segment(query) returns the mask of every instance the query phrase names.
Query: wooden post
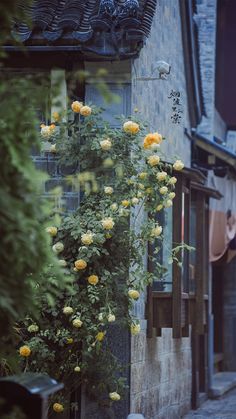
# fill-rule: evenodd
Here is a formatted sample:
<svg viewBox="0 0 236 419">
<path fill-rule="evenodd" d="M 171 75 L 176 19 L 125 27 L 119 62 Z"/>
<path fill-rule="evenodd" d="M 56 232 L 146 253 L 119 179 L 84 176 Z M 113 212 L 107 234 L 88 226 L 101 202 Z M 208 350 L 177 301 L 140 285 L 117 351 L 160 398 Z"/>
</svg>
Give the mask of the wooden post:
<svg viewBox="0 0 236 419">
<path fill-rule="evenodd" d="M 205 308 L 204 304 L 204 288 L 205 266 L 205 254 L 207 250 L 205 240 L 205 195 L 201 191 L 197 191 L 196 214 L 197 219 L 196 240 L 197 245 L 196 248 L 196 333 L 200 334 L 204 334 L 204 312 Z"/>
<path fill-rule="evenodd" d="M 182 334 L 181 320 L 182 304 L 182 268 L 175 263 L 173 265 L 173 274 L 172 297 L 172 314 L 173 334 L 173 338 L 181 338 Z M 173 244 L 174 246 L 181 243 L 181 235 L 183 226 L 183 222 L 182 209 L 183 211 L 182 198 L 183 186 L 182 184 L 183 180 L 182 175 L 177 175 L 178 180 L 176 186 L 176 198 L 173 205 Z"/>
<path fill-rule="evenodd" d="M 152 291 L 152 287 L 150 284 L 147 288 L 147 308 L 146 312 L 147 316 L 147 336 L 148 338 L 152 338 L 153 336 L 153 300 Z"/>
</svg>

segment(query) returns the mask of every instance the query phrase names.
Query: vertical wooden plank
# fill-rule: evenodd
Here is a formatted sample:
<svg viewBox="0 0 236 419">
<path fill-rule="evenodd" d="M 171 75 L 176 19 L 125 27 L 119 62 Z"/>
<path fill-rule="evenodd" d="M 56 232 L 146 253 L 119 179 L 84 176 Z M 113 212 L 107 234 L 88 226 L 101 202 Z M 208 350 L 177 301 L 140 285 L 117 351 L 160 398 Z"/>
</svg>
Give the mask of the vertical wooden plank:
<svg viewBox="0 0 236 419">
<path fill-rule="evenodd" d="M 205 256 L 204 287 L 204 294 L 208 295 L 208 299 L 205 303 L 205 313 L 206 317 L 205 334 L 205 360 L 206 358 L 205 365 L 205 391 L 207 394 L 210 387 L 209 377 L 210 373 L 209 359 L 208 355 L 210 350 L 209 343 L 209 339 L 208 334 L 210 333 L 209 324 L 209 308 L 210 288 L 210 274 L 209 263 L 210 265 L 209 258 L 209 198 L 206 194 L 205 201 L 205 244 L 206 242 L 205 249 Z"/>
<path fill-rule="evenodd" d="M 191 204 L 190 206 L 191 200 L 191 196 L 190 181 L 188 181 L 187 188 L 188 188 L 185 195 L 184 221 L 185 226 L 184 229 L 184 243 L 188 244 L 189 246 L 190 240 L 190 218 Z M 184 261 L 184 285 L 183 283 L 184 291 L 185 293 L 189 293 L 189 251 L 185 250 Z M 184 327 L 182 330 L 182 336 L 184 337 L 188 337 L 189 335 L 190 314 L 189 305 L 189 298 L 188 300 L 184 302 L 186 306 L 185 311 L 186 309 L 186 322 Z"/>
<path fill-rule="evenodd" d="M 205 254 L 206 250 L 205 235 L 205 195 L 201 191 L 197 191 L 196 198 L 197 196 L 196 207 L 197 224 L 196 239 L 196 332 L 199 334 L 204 334 L 204 287 L 205 265 Z"/>
<path fill-rule="evenodd" d="M 206 195 L 205 202 L 205 240 L 204 267 L 204 294 L 209 295 L 209 280 L 210 282 L 209 274 L 210 276 L 209 269 L 209 263 L 210 265 L 209 258 L 210 260 L 209 255 L 209 199 Z"/>
<path fill-rule="evenodd" d="M 147 288 L 147 300 L 146 304 L 147 304 L 146 308 L 147 324 L 147 336 L 148 338 L 152 338 L 153 336 L 153 326 L 154 328 L 153 321 L 153 294 L 152 296 L 153 290 L 153 288 L 150 284 Z M 151 255 L 152 249 L 150 242 L 148 242 L 148 264 L 147 268 L 149 272 L 151 272 L 153 268 L 153 264 L 151 260 L 149 258 L 150 253 Z"/>
<path fill-rule="evenodd" d="M 173 265 L 173 274 L 172 297 L 172 312 L 173 338 L 180 338 L 182 335 L 181 322 L 182 300 L 182 269 L 175 262 Z M 182 200 L 183 182 L 183 178 L 181 174 L 177 175 L 176 193 L 176 197 L 174 201 L 173 208 L 173 236 L 172 234 L 173 242 L 173 247 L 181 242 L 181 236 L 183 224 L 182 209 Z"/>
<path fill-rule="evenodd" d="M 153 300 L 152 291 L 152 287 L 150 284 L 147 288 L 147 311 L 146 309 L 147 317 L 147 336 L 148 338 L 152 338 L 153 336 Z"/>
<path fill-rule="evenodd" d="M 199 402 L 199 366 L 198 368 L 199 362 L 199 355 L 198 340 L 198 336 L 196 333 L 196 325 L 195 321 L 193 321 L 192 326 L 191 338 L 192 358 L 192 393 L 191 397 L 192 407 L 193 409 L 197 409 Z"/>
</svg>

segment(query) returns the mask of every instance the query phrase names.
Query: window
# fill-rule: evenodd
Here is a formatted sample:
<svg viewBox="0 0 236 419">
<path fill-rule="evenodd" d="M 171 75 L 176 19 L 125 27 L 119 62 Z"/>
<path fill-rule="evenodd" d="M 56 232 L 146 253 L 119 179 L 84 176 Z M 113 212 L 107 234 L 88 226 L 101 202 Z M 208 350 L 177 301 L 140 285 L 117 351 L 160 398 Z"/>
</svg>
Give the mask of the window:
<svg viewBox="0 0 236 419">
<path fill-rule="evenodd" d="M 161 329 L 165 327 L 173 328 L 173 337 L 189 336 L 189 323 L 196 322 L 199 333 L 204 329 L 207 320 L 208 288 L 208 197 L 219 198 L 219 194 L 214 190 L 204 186 L 205 178 L 201 173 L 195 170 L 186 169 L 182 172 L 174 175 L 179 179 L 176 185 L 176 194 L 172 211 L 168 210 L 159 215 L 158 221 L 163 227 L 164 240 L 163 247 L 156 255 L 155 250 L 155 244 L 149 247 L 149 254 L 153 257 L 149 263 L 149 269 L 154 275 L 153 285 L 149 287 L 147 303 L 148 327 L 148 337 L 153 336 L 153 327 L 155 327 L 157 335 L 161 335 Z M 182 248 L 178 254 L 180 264 L 173 263 L 172 269 L 167 268 L 163 275 L 159 275 L 160 270 L 155 268 L 155 263 L 166 264 L 167 255 L 166 250 L 168 244 L 174 247 L 179 244 L 185 243 L 194 247 L 195 251 L 190 252 Z M 196 321 L 196 311 L 198 313 Z"/>
</svg>

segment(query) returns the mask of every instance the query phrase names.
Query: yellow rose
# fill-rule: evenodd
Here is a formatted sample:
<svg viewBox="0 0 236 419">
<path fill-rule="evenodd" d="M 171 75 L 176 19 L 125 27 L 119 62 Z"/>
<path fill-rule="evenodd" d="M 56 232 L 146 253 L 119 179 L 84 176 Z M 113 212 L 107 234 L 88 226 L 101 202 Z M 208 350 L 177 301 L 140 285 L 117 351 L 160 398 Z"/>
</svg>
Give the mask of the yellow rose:
<svg viewBox="0 0 236 419">
<path fill-rule="evenodd" d="M 175 160 L 177 161 L 173 164 L 173 168 L 177 171 L 181 171 L 184 167 L 184 163 L 180 160 Z"/>
<path fill-rule="evenodd" d="M 137 134 L 139 131 L 139 125 L 136 123 L 132 121 L 128 121 L 123 124 L 123 129 L 126 133 L 133 134 Z"/>
<path fill-rule="evenodd" d="M 74 342 L 73 338 L 67 338 L 66 344 L 67 343 L 68 344 L 72 344 Z"/>
<path fill-rule="evenodd" d="M 151 193 L 152 195 L 153 189 L 150 187 L 146 189 L 146 194 L 150 195 Z"/>
<path fill-rule="evenodd" d="M 110 217 L 108 217 L 106 218 L 101 221 L 102 225 L 105 230 L 111 230 L 114 226 L 115 223 L 114 222 L 112 218 Z"/>
<path fill-rule="evenodd" d="M 83 104 L 82 103 L 78 101 L 74 101 L 71 105 L 71 110 L 72 108 L 73 112 L 78 113 L 80 112 L 80 110 L 83 106 Z"/>
<path fill-rule="evenodd" d="M 147 178 L 148 174 L 149 173 L 143 172 L 142 172 L 138 175 L 141 180 L 145 180 Z"/>
<path fill-rule="evenodd" d="M 81 242 L 85 245 L 89 245 L 93 243 L 93 234 L 89 232 L 88 232 L 84 234 L 82 234 L 81 238 Z"/>
<path fill-rule="evenodd" d="M 134 289 L 130 289 L 128 292 L 128 296 L 133 299 L 135 300 L 139 299 L 140 295 L 139 291 L 138 291 Z"/>
<path fill-rule="evenodd" d="M 170 192 L 168 196 L 169 196 L 170 199 L 174 199 L 176 195 L 175 192 Z"/>
<path fill-rule="evenodd" d="M 163 209 L 163 205 L 161 204 L 160 204 L 156 207 L 156 211 L 161 211 Z"/>
<path fill-rule="evenodd" d="M 119 208 L 118 207 L 117 203 L 114 203 L 109 207 L 113 210 L 111 211 L 115 211 Z"/>
<path fill-rule="evenodd" d="M 81 327 L 83 323 L 79 318 L 75 318 L 72 322 L 73 326 L 76 328 L 80 328 Z"/>
<path fill-rule="evenodd" d="M 167 208 L 172 206 L 173 204 L 172 200 L 168 199 L 170 200 L 167 200 L 164 204 L 165 207 Z"/>
<path fill-rule="evenodd" d="M 90 275 L 87 280 L 88 280 L 89 284 L 92 285 L 96 285 L 99 281 L 99 279 L 97 275 Z"/>
<path fill-rule="evenodd" d="M 63 308 L 63 312 L 65 315 L 69 315 L 73 313 L 73 308 L 69 306 L 67 306 Z"/>
<path fill-rule="evenodd" d="M 151 155 L 148 159 L 148 164 L 153 167 L 154 166 L 158 165 L 160 161 L 160 157 L 156 155 Z"/>
<path fill-rule="evenodd" d="M 105 159 L 104 159 L 103 163 L 103 167 L 108 168 L 113 167 L 114 163 L 114 162 L 111 158 L 107 158 Z"/>
<path fill-rule="evenodd" d="M 111 195 L 113 192 L 114 191 L 112 187 L 104 187 L 104 190 L 105 194 Z"/>
<path fill-rule="evenodd" d="M 111 400 L 115 401 L 119 401 L 121 399 L 120 395 L 116 392 L 112 392 L 108 394 L 110 395 L 109 396 Z"/>
<path fill-rule="evenodd" d="M 143 145 L 144 148 L 147 149 L 151 148 L 152 145 L 156 144 L 160 144 L 162 141 L 162 136 L 157 132 L 153 133 L 150 133 L 144 138 Z"/>
<path fill-rule="evenodd" d="M 168 174 L 164 171 L 157 173 L 156 178 L 158 179 L 156 180 L 162 181 L 166 179 L 167 175 Z"/>
<path fill-rule="evenodd" d="M 98 319 L 99 321 L 103 321 L 103 313 L 99 313 Z"/>
<path fill-rule="evenodd" d="M 77 365 L 74 369 L 74 371 L 78 373 L 79 372 L 81 371 L 81 368 L 78 366 Z"/>
<path fill-rule="evenodd" d="M 52 135 L 52 129 L 51 131 L 50 126 L 42 124 L 41 127 L 41 135 L 43 138 L 47 138 L 46 139 L 51 137 Z"/>
<path fill-rule="evenodd" d="M 31 353 L 31 350 L 29 346 L 25 345 L 21 347 L 20 348 L 19 350 L 20 356 L 25 357 L 29 357 Z"/>
<path fill-rule="evenodd" d="M 58 403 L 54 403 L 53 406 L 53 410 L 57 413 L 62 413 L 64 410 L 64 408 L 62 404 Z"/>
<path fill-rule="evenodd" d="M 86 268 L 87 266 L 87 262 L 85 260 L 81 259 L 77 260 L 76 260 L 74 264 L 76 269 L 78 270 L 82 270 Z"/>
<path fill-rule="evenodd" d="M 56 122 L 58 122 L 60 120 L 60 116 L 58 112 L 56 112 L 56 111 L 52 113 L 53 120 Z"/>
<path fill-rule="evenodd" d="M 87 106 L 82 106 L 80 109 L 80 114 L 83 116 L 90 116 L 92 112 L 92 111 L 91 107 Z"/>
<path fill-rule="evenodd" d="M 62 259 L 61 259 L 59 260 L 58 261 L 59 265 L 62 267 L 66 267 L 67 265 L 67 264 L 66 260 Z"/>
<path fill-rule="evenodd" d="M 168 182 L 169 184 L 173 185 L 177 182 L 177 178 L 173 176 L 173 177 L 170 178 Z"/>
<path fill-rule="evenodd" d="M 100 145 L 102 149 L 102 150 L 107 151 L 111 149 L 112 145 L 112 143 L 110 139 L 107 139 L 100 141 Z"/>
<path fill-rule="evenodd" d="M 51 153 L 56 153 L 57 152 L 56 148 L 56 144 L 52 144 L 54 145 L 51 145 L 50 150 Z"/>
<path fill-rule="evenodd" d="M 153 237 L 157 237 L 161 235 L 162 231 L 162 227 L 161 226 L 158 226 L 154 227 L 151 231 L 151 236 Z"/>
<path fill-rule="evenodd" d="M 139 334 L 141 329 L 140 324 L 132 324 L 130 328 L 131 333 L 132 335 L 136 335 Z"/>
<path fill-rule="evenodd" d="M 46 228 L 46 232 L 50 234 L 52 236 L 50 237 L 54 237 L 56 236 L 58 231 L 56 227 L 51 226 Z"/>
<path fill-rule="evenodd" d="M 55 130 L 56 126 L 55 124 L 51 124 L 49 127 L 50 131 L 53 132 Z"/>
<path fill-rule="evenodd" d="M 62 242 L 57 242 L 56 244 L 52 246 L 52 248 L 53 252 L 57 254 L 61 253 L 64 249 L 64 246 Z"/>
<path fill-rule="evenodd" d="M 133 197 L 132 200 L 132 204 L 137 205 L 139 203 L 139 199 L 137 197 Z"/>
<path fill-rule="evenodd" d="M 98 332 L 96 336 L 96 340 L 100 342 L 104 339 L 105 335 L 105 333 L 103 332 Z"/>
<path fill-rule="evenodd" d="M 145 185 L 141 184 L 143 183 L 138 183 L 138 188 L 142 190 L 146 189 L 145 188 Z"/>
<path fill-rule="evenodd" d="M 168 192 L 168 188 L 165 186 L 164 186 L 159 189 L 159 190 L 162 195 L 166 194 Z"/>
<path fill-rule="evenodd" d="M 35 324 L 30 325 L 27 329 L 30 333 L 33 333 L 38 331 L 39 330 L 39 326 Z"/>
<path fill-rule="evenodd" d="M 127 200 L 123 200 L 121 203 L 122 206 L 126 208 L 130 205 L 130 202 Z"/>
<path fill-rule="evenodd" d="M 114 322 L 116 319 L 115 315 L 111 313 L 110 313 L 107 318 L 108 322 Z"/>
</svg>

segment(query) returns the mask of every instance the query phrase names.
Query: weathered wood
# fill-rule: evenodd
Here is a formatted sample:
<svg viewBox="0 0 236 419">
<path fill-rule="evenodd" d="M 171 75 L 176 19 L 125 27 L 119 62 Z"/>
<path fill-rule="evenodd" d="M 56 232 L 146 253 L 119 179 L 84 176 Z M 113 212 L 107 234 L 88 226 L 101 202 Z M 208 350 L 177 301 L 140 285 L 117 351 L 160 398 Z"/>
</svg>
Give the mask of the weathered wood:
<svg viewBox="0 0 236 419">
<path fill-rule="evenodd" d="M 147 288 L 147 305 L 146 309 L 147 325 L 147 336 L 148 338 L 152 338 L 153 336 L 153 326 L 154 328 L 153 321 L 153 306 L 152 287 L 150 284 Z"/>
<path fill-rule="evenodd" d="M 153 324 L 156 329 L 167 328 L 171 328 L 172 326 L 172 297 L 170 293 L 153 292 L 153 306 L 154 310 Z M 159 336 L 160 331 L 158 329 L 157 332 Z"/>
<path fill-rule="evenodd" d="M 196 194 L 197 198 L 196 203 L 196 216 L 198 221 L 197 225 L 196 238 L 197 247 L 196 245 L 196 278 L 195 276 L 196 284 L 196 331 L 199 335 L 204 333 L 204 312 L 205 308 L 204 299 L 204 289 L 205 267 L 205 252 L 207 251 L 206 247 L 205 238 L 205 196 L 199 190 Z"/>
<path fill-rule="evenodd" d="M 181 318 L 182 300 L 182 269 L 177 263 L 173 263 L 173 277 L 172 294 L 173 292 L 172 301 L 172 316 L 173 334 L 173 338 L 181 338 L 182 334 Z M 183 226 L 182 207 L 182 186 L 183 178 L 181 174 L 177 175 L 178 180 L 176 186 L 176 199 L 174 200 L 173 209 L 173 245 L 181 243 L 181 235 Z"/>
</svg>

